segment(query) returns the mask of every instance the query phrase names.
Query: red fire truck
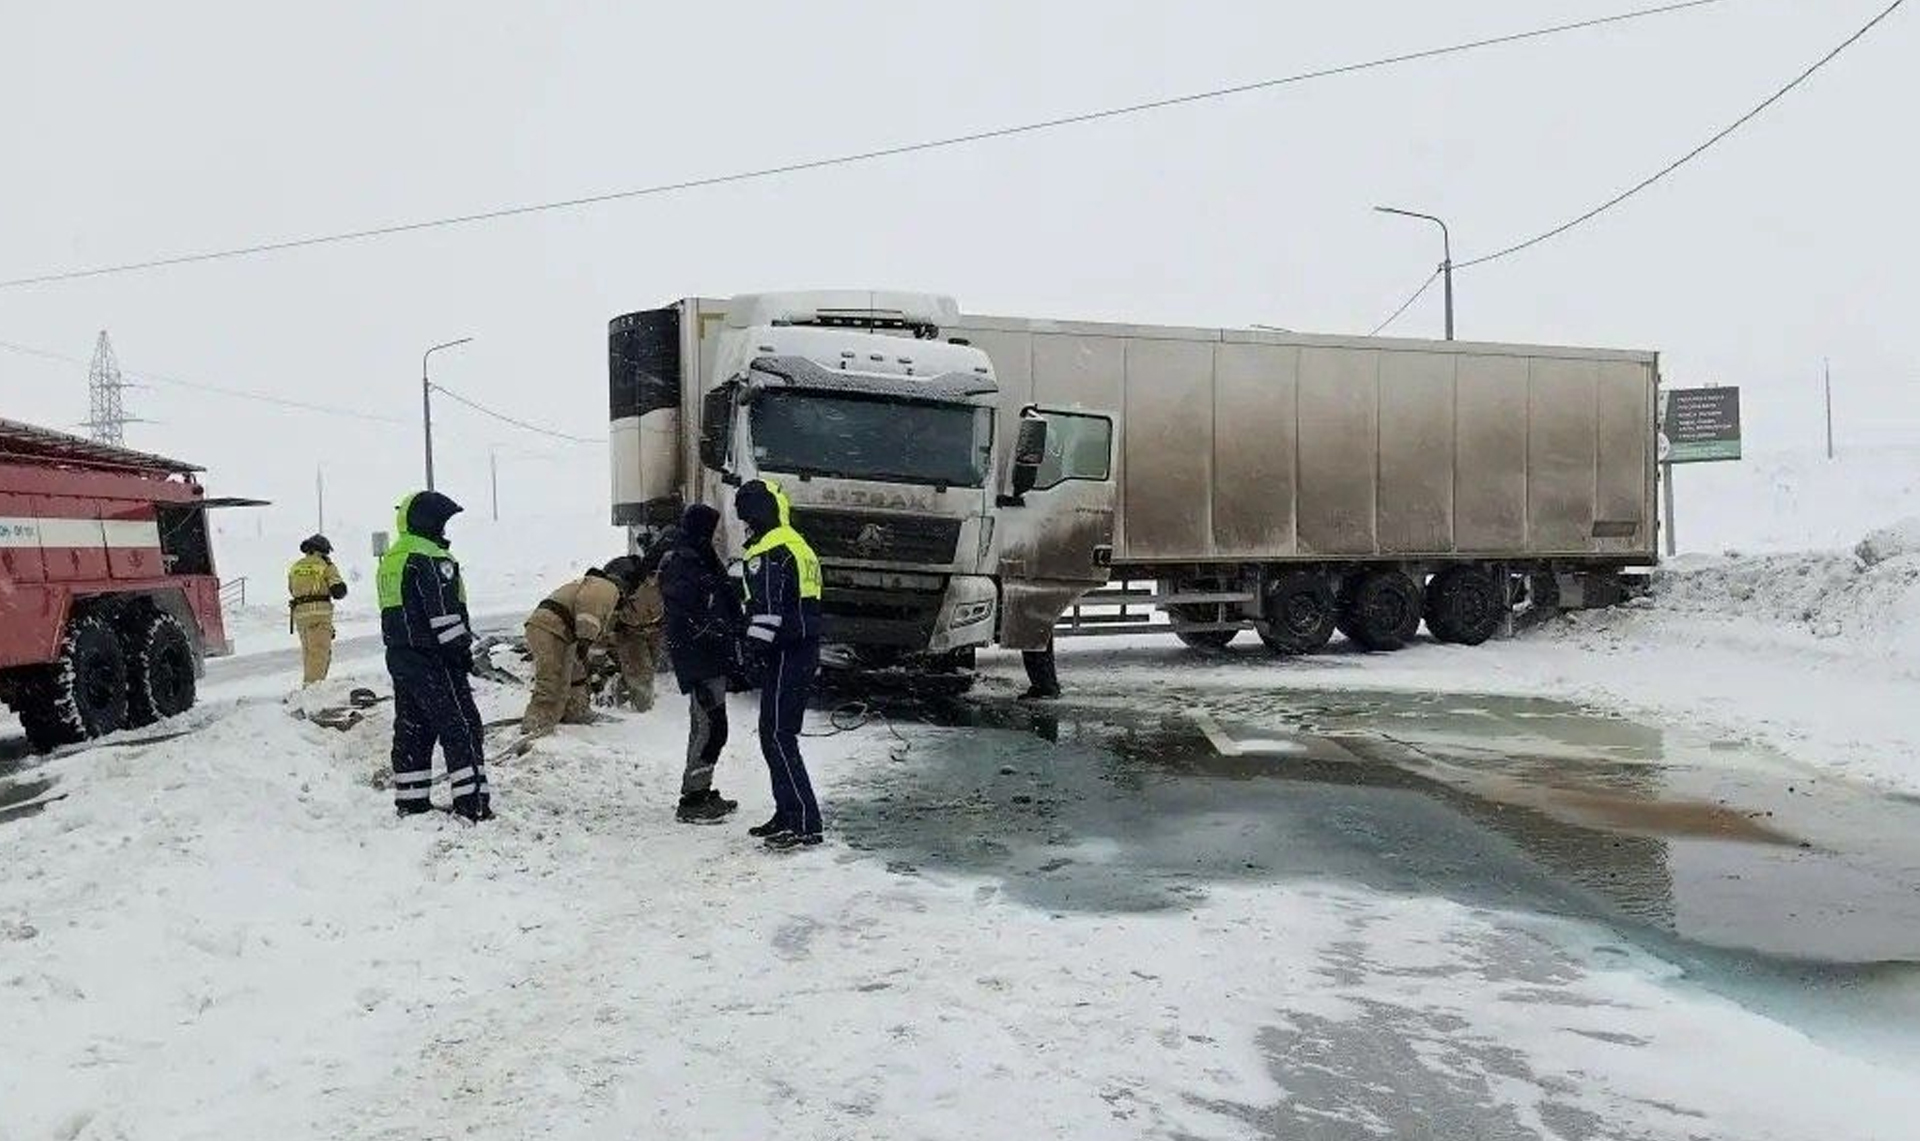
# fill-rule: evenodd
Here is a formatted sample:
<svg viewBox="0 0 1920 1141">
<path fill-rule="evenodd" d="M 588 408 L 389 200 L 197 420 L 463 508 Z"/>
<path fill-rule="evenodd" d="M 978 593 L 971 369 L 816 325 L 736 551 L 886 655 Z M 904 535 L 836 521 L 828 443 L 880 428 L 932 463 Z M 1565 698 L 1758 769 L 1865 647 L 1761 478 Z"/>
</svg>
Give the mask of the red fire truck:
<svg viewBox="0 0 1920 1141">
<path fill-rule="evenodd" d="M 0 698 L 17 714 L 32 744 L 45 750 L 179 714 L 192 706 L 204 657 L 228 652 L 205 511 L 210 507 L 253 504 L 259 501 L 206 498 L 191 465 L 0 418 Z"/>
</svg>

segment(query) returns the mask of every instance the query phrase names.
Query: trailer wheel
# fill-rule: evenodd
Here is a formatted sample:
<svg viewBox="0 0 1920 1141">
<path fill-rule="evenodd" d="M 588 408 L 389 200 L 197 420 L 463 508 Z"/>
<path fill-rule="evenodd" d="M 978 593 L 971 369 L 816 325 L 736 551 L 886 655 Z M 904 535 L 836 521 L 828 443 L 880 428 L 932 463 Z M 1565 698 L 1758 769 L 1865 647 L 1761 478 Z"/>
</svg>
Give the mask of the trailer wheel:
<svg viewBox="0 0 1920 1141">
<path fill-rule="evenodd" d="M 1425 620 L 1430 633 L 1442 643 L 1476 646 L 1484 643 L 1498 630 L 1502 617 L 1502 602 L 1496 578 L 1481 568 L 1472 566 L 1456 566 L 1443 571 L 1433 579 L 1427 590 Z"/>
<path fill-rule="evenodd" d="M 1387 651 L 1401 648 L 1417 634 L 1422 612 L 1419 587 L 1409 575 L 1399 570 L 1364 572 L 1342 595 L 1338 628 L 1351 640 L 1367 650 Z"/>
<path fill-rule="evenodd" d="M 127 648 L 128 724 L 137 728 L 190 710 L 196 699 L 196 662 L 191 640 L 178 620 L 165 612 L 143 610 L 134 615 L 123 627 Z"/>
<path fill-rule="evenodd" d="M 68 624 L 58 660 L 24 683 L 19 716 L 33 746 L 44 751 L 110 733 L 126 726 L 128 713 L 127 670 L 124 650 L 111 624 L 101 614 L 77 614 Z"/>
<path fill-rule="evenodd" d="M 1327 644 L 1335 631 L 1338 612 L 1335 596 L 1323 575 L 1296 572 L 1270 582 L 1266 588 L 1263 609 L 1265 620 L 1258 634 L 1268 649 L 1277 654 L 1292 655 L 1316 652 Z"/>
</svg>

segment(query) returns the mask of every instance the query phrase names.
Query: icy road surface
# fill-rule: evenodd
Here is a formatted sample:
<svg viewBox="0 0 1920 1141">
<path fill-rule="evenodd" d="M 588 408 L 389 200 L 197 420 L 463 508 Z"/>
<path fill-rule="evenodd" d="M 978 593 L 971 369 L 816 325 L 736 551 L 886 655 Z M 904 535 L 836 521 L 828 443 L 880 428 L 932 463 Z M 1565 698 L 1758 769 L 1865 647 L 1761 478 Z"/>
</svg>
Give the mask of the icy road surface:
<svg viewBox="0 0 1920 1141">
<path fill-rule="evenodd" d="M 183 737 L 24 762 L 0 784 L 65 797 L 0 817 L 1 1138 L 1230 1138 L 1907 1138 L 1920 1114 L 1920 807 L 1719 733 L 1543 701 L 1267 684 L 1222 686 L 1173 648 L 1068 658 L 1072 701 L 1040 711 L 1012 705 L 1003 679 L 966 705 L 897 709 L 906 755 L 882 725 L 807 743 L 834 837 L 825 849 L 782 857 L 761 853 L 740 831 L 769 811 L 751 731 L 737 733 L 720 784 L 746 801 L 736 824 L 699 830 L 671 822 L 683 715 L 677 706 L 566 734 L 494 775 L 501 820 L 473 829 L 444 818 L 396 822 L 382 788 L 389 723 L 384 712 L 344 734 L 294 719 L 282 703 L 251 696 L 271 675 L 237 668 Z M 381 681 L 375 658 L 345 646 L 346 685 Z M 515 713 L 522 694 L 486 686 L 487 716 Z"/>
</svg>

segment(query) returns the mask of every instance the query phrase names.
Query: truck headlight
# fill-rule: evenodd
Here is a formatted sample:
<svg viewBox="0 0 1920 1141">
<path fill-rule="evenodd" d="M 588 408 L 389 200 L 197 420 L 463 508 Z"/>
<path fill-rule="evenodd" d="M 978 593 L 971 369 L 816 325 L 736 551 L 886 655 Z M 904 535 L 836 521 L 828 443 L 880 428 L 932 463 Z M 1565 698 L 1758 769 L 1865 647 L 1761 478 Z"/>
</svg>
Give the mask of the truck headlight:
<svg viewBox="0 0 1920 1141">
<path fill-rule="evenodd" d="M 970 625 L 984 620 L 992 614 L 994 605 L 989 599 L 961 604 L 956 608 L 953 623 L 955 627 Z"/>
</svg>

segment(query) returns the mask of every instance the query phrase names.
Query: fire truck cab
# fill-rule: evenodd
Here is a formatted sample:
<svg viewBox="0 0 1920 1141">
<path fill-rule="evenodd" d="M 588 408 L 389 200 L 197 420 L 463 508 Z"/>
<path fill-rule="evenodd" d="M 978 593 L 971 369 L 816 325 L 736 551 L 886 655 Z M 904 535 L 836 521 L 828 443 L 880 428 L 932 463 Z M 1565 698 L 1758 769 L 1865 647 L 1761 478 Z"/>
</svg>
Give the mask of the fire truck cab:
<svg viewBox="0 0 1920 1141">
<path fill-rule="evenodd" d="M 252 505 L 261 501 L 206 498 L 192 465 L 0 418 L 0 698 L 17 714 L 33 746 L 46 750 L 179 714 L 192 706 L 205 656 L 229 653 L 206 515 L 208 507 Z"/>
</svg>

